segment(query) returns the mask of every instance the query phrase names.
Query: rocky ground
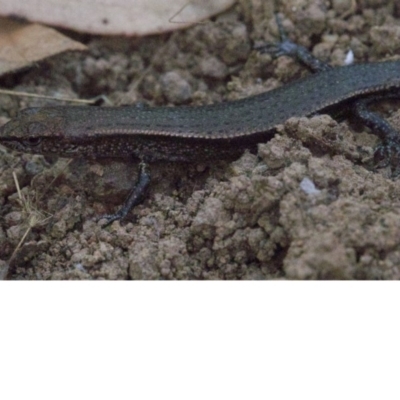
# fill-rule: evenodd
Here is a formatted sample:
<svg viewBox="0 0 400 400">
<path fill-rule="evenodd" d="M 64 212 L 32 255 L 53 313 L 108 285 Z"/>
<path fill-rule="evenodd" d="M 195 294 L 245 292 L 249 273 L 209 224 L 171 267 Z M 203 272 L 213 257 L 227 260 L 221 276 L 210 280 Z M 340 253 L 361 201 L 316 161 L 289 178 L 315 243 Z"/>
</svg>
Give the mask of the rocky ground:
<svg viewBox="0 0 400 400">
<path fill-rule="evenodd" d="M 280 127 L 274 139 L 259 145 L 257 155 L 246 152 L 235 162 L 217 160 L 210 164 L 184 164 L 168 163 L 151 165 L 152 183 L 148 198 L 121 223 L 115 222 L 104 230 L 94 217 L 117 210 L 135 179 L 138 164 L 110 161 L 101 164 L 84 160 L 46 159 L 40 156 L 14 153 L 0 147 L 0 260 L 4 272 L 14 252 L 7 278 L 15 280 L 56 279 L 382 279 L 399 279 L 400 272 L 400 180 L 391 180 L 387 170 L 373 171 L 370 161 L 378 139 L 366 128 L 352 121 L 319 115 L 311 118 L 292 119 Z M 287 57 L 275 59 L 252 50 L 253 44 L 277 39 L 272 3 L 260 0 L 242 0 L 232 9 L 209 21 L 171 34 L 142 38 L 107 38 L 73 35 L 89 45 L 89 52 L 64 54 L 42 62 L 32 69 L 0 79 L 3 87 L 43 94 L 83 98 L 105 95 L 114 105 L 131 104 L 141 101 L 153 105 L 206 104 L 237 99 L 271 89 L 308 73 L 304 67 Z M 289 0 L 275 6 L 283 15 L 285 28 L 292 39 L 312 50 L 313 54 L 335 65 L 342 65 L 350 48 L 354 53 L 356 63 L 400 58 L 400 11 L 393 2 L 378 0 L 353 1 L 349 0 L 323 1 Z M 0 95 L 0 112 L 4 123 L 22 108 L 57 103 L 49 100 L 13 97 Z M 399 103 L 388 102 L 377 107 L 400 130 Z M 17 174 L 25 201 L 21 206 L 12 174 Z"/>
</svg>

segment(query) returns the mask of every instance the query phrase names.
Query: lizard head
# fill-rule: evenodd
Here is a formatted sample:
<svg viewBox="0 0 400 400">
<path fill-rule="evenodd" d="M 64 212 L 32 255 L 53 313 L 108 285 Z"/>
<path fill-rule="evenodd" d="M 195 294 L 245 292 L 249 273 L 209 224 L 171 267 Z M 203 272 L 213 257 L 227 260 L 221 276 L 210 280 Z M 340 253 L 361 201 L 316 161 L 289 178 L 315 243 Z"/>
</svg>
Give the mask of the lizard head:
<svg viewBox="0 0 400 400">
<path fill-rule="evenodd" d="M 57 107 L 50 107 L 48 108 L 29 108 L 22 111 L 13 119 L 0 128 L 0 143 L 5 146 L 19 151 L 40 154 L 46 154 L 57 153 L 57 150 L 61 143 L 64 119 L 62 115 L 57 109 Z"/>
</svg>

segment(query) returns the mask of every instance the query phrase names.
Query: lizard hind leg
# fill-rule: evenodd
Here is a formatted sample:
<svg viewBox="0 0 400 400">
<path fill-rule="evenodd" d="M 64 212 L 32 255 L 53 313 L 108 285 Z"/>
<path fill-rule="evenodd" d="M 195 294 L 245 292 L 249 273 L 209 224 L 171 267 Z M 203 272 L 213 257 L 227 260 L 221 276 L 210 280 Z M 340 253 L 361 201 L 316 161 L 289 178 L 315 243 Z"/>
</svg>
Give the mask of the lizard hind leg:
<svg viewBox="0 0 400 400">
<path fill-rule="evenodd" d="M 393 178 L 400 175 L 400 134 L 393 126 L 377 113 L 369 110 L 367 107 L 371 102 L 379 100 L 387 97 L 379 96 L 373 96 L 371 97 L 357 100 L 353 106 L 354 113 L 365 125 L 371 129 L 373 133 L 379 136 L 381 140 L 381 144 L 376 149 L 374 153 L 374 164 L 376 168 L 385 168 L 390 166 L 391 170 L 391 174 Z"/>
<path fill-rule="evenodd" d="M 283 26 L 282 21 L 279 15 L 275 12 L 275 18 L 279 33 L 280 38 L 280 42 L 262 44 L 254 47 L 254 48 L 262 53 L 268 53 L 275 57 L 278 57 L 284 55 L 292 57 L 308 67 L 313 72 L 319 72 L 331 69 L 332 67 L 327 63 L 318 59 L 306 48 L 290 40 L 287 36 Z"/>
</svg>

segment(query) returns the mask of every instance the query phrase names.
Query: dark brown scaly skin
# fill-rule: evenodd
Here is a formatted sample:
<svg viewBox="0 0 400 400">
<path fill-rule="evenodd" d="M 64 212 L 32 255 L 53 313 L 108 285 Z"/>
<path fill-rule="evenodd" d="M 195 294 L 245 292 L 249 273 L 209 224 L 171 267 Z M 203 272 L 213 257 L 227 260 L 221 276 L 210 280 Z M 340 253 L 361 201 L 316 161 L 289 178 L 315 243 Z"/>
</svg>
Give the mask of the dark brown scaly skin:
<svg viewBox="0 0 400 400">
<path fill-rule="evenodd" d="M 400 88 L 400 60 L 387 62 L 360 64 L 329 69 L 261 94 L 235 101 L 197 107 L 89 107 L 69 106 L 34 108 L 26 109 L 0 129 L 0 143 L 20 151 L 44 154 L 55 154 L 68 157 L 83 156 L 93 158 L 128 158 L 133 157 L 147 161 L 200 161 L 239 155 L 245 149 L 270 138 L 275 127 L 292 117 L 308 116 L 332 106 L 365 96 Z"/>
<path fill-rule="evenodd" d="M 25 152 L 73 157 L 104 158 L 135 158 L 145 162 L 164 161 L 210 161 L 238 157 L 247 148 L 254 149 L 257 143 L 267 141 L 273 136 L 275 127 L 292 117 L 308 116 L 345 103 L 352 104 L 354 113 L 376 131 L 383 140 L 375 155 L 378 166 L 391 165 L 394 174 L 400 173 L 400 139 L 396 131 L 380 117 L 366 109 L 368 95 L 373 95 L 400 90 L 400 61 L 359 64 L 334 68 L 316 59 L 304 48 L 295 44 L 284 38 L 282 42 L 268 47 L 266 51 L 295 56 L 317 73 L 262 94 L 235 101 L 200 107 L 71 107 L 67 106 L 55 107 L 31 108 L 21 111 L 17 117 L 0 128 L 0 144 Z M 133 198 L 129 197 L 120 211 L 107 217 L 108 223 L 124 217 L 133 205 L 137 204 L 149 182 L 149 176 L 143 167 L 136 187 L 141 187 L 142 192 L 132 191 Z"/>
</svg>

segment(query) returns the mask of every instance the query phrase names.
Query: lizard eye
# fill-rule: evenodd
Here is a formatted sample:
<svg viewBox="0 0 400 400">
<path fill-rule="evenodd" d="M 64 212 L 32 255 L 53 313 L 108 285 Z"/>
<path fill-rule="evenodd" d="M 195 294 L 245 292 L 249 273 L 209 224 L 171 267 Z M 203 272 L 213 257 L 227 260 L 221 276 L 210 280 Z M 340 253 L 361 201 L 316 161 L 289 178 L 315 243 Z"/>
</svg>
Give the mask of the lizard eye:
<svg viewBox="0 0 400 400">
<path fill-rule="evenodd" d="M 27 145 L 32 147 L 36 146 L 40 144 L 42 140 L 42 138 L 38 137 L 30 137 L 25 141 Z"/>
</svg>

